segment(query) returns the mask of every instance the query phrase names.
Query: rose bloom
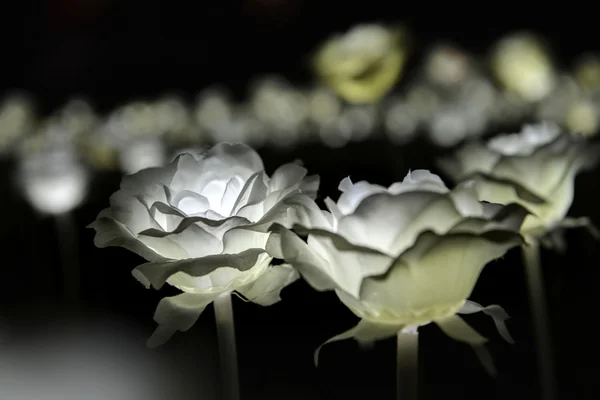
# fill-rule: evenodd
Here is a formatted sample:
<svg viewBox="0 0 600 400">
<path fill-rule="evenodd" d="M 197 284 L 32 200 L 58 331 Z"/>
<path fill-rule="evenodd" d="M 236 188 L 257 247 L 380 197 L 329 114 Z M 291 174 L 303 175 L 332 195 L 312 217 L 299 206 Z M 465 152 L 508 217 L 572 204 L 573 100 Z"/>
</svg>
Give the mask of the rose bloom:
<svg viewBox="0 0 600 400">
<path fill-rule="evenodd" d="M 342 192 L 337 203 L 328 198 L 325 202 L 329 212 L 319 210 L 315 203 L 303 213 L 295 228 L 300 234 L 308 234 L 306 242 L 289 229 L 273 227 L 279 234 L 272 237 L 273 247 L 280 249 L 282 257 L 296 268 L 309 284 L 319 291 L 334 290 L 342 302 L 361 319 L 357 326 L 327 342 L 354 337 L 363 345 L 402 333 L 415 332 L 417 327 L 434 322 L 451 337 L 478 347 L 487 341 L 455 314 L 484 310 L 481 306 L 467 301 L 483 268 L 487 263 L 500 257 L 510 248 L 523 242 L 518 232 L 527 211 L 517 205 L 504 206 L 479 201 L 471 184 L 463 184 L 450 192 L 439 177 L 425 170 L 416 170 L 408 174 L 404 180 L 387 188 L 365 182 L 352 183 L 347 177 L 338 187 Z M 507 317 L 498 306 L 486 310 L 500 322 Z"/>
<path fill-rule="evenodd" d="M 314 64 L 316 72 L 322 80 L 347 101 L 353 103 L 370 103 L 378 100 L 386 94 L 396 82 L 406 61 L 406 47 L 404 41 L 404 32 L 399 29 L 393 29 L 374 24 L 372 25 L 359 25 L 343 35 L 337 35 L 325 42 L 315 55 Z"/>
<path fill-rule="evenodd" d="M 581 136 L 561 132 L 557 124 L 541 123 L 534 125 L 526 125 L 520 133 L 503 135 L 494 138 L 486 143 L 476 142 L 467 144 L 452 157 L 441 161 L 441 165 L 457 181 L 465 179 L 475 179 L 479 199 L 502 204 L 517 203 L 527 208 L 532 214 L 528 215 L 522 227 L 522 233 L 526 236 L 539 237 L 567 223 L 565 218 L 574 198 L 574 184 L 577 173 L 583 169 L 593 166 L 598 158 L 598 146 L 590 144 Z"/>
<path fill-rule="evenodd" d="M 272 258 L 265 250 L 271 224 L 275 222 L 289 227 L 295 219 L 294 204 L 302 205 L 316 196 L 319 180 L 317 176 L 306 177 L 307 170 L 298 164 L 286 164 L 277 169 L 270 178 L 266 175 L 261 158 L 254 150 L 243 144 L 220 143 L 203 153 L 189 153 L 181 155 L 164 167 L 146 169 L 123 178 L 120 189 L 110 197 L 110 207 L 102 211 L 90 226 L 96 230 L 95 243 L 97 247 L 118 246 L 125 247 L 148 260 L 133 271 L 133 275 L 147 287 L 161 288 L 166 282 L 184 292 L 176 296 L 164 298 L 159 304 L 154 317 L 159 326 L 148 344 L 154 346 L 164 343 L 178 330 L 185 331 L 193 325 L 206 306 L 220 295 L 234 291 L 247 300 L 263 305 L 269 305 L 278 301 L 281 289 L 296 279 L 298 275 L 289 265 L 270 266 Z"/>
</svg>

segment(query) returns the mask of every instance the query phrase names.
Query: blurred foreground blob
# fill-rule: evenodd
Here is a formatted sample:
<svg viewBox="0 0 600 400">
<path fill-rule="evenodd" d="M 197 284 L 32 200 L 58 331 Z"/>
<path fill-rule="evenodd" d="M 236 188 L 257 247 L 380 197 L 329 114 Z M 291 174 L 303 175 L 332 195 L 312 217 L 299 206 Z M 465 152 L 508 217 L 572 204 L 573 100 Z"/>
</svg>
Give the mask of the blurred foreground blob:
<svg viewBox="0 0 600 400">
<path fill-rule="evenodd" d="M 16 144 L 26 135 L 30 133 L 34 125 L 35 115 L 32 103 L 28 97 L 23 95 L 14 95 L 5 99 L 0 106 L 0 154 L 11 151 Z"/>
<path fill-rule="evenodd" d="M 550 94 L 556 83 L 557 78 L 555 68 L 549 52 L 539 39 L 528 33 L 516 33 L 502 39 L 495 45 L 491 59 L 491 67 L 496 79 L 507 91 L 515 93 L 528 102 L 536 102 Z"/>
<path fill-rule="evenodd" d="M 439 44 L 431 50 L 425 62 L 425 69 L 426 80 L 432 84 L 445 87 L 460 83 L 469 75 L 471 68 L 471 61 L 467 54 L 462 51 L 457 47 L 446 44 Z"/>
<path fill-rule="evenodd" d="M 87 194 L 89 177 L 89 173 L 79 158 L 76 149 L 72 146 L 60 146 L 44 143 L 44 138 L 39 134 L 32 138 L 30 144 L 25 147 L 26 151 L 22 151 L 18 161 L 17 181 L 25 198 L 34 209 L 41 214 L 48 215 L 57 215 L 70 212 L 83 202 Z"/>
<path fill-rule="evenodd" d="M 327 40 L 317 52 L 314 59 L 314 67 L 318 76 L 340 96 L 350 103 L 370 103 L 378 101 L 387 94 L 397 81 L 406 62 L 408 50 L 406 30 L 399 27 L 389 27 L 373 24 L 356 26 L 343 35 L 337 35 Z"/>
<path fill-rule="evenodd" d="M 574 76 L 578 84 L 584 91 L 598 94 L 600 91 L 600 58 L 598 55 L 586 54 L 579 59 L 574 70 Z"/>
<path fill-rule="evenodd" d="M 446 43 L 438 43 L 430 50 L 416 76 L 409 84 L 406 90 L 406 102 L 403 106 L 397 102 L 395 106 L 388 109 L 386 117 L 386 127 L 388 134 L 395 142 L 405 140 L 402 136 L 408 138 L 412 129 L 423 128 L 431 142 L 442 147 L 451 147 L 470 137 L 480 136 L 486 130 L 495 107 L 496 89 L 482 72 L 472 56 L 457 46 Z"/>
<path fill-rule="evenodd" d="M 219 376 L 212 372 L 216 357 L 210 351 L 196 352 L 192 345 L 182 357 L 177 353 L 149 351 L 143 344 L 145 332 L 137 326 L 108 315 L 87 315 L 78 319 L 54 318 L 48 323 L 47 315 L 29 315 L 26 324 L 8 323 L 10 335 L 4 342 L 0 341 L 0 400 L 31 400 L 35 399 L 52 400 L 189 400 L 201 398 L 207 400 L 217 399 L 214 381 Z"/>
</svg>

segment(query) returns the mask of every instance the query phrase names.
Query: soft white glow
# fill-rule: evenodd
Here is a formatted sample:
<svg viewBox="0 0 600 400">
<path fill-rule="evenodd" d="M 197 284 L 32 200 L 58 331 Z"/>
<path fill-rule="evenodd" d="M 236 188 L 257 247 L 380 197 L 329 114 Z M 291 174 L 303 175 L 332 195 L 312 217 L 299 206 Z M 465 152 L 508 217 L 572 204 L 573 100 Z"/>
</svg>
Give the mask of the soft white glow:
<svg viewBox="0 0 600 400">
<path fill-rule="evenodd" d="M 72 152 L 57 150 L 36 154 L 26 155 L 20 160 L 19 171 L 19 179 L 23 192 L 30 203 L 38 212 L 49 214 L 58 214 L 68 212 L 78 206 L 84 199 L 87 193 L 88 181 L 88 175 L 85 169 Z"/>
<path fill-rule="evenodd" d="M 135 141 L 130 144 L 123 147 L 119 154 L 120 165 L 125 174 L 131 174 L 147 168 L 161 166 L 165 164 L 166 160 L 166 156 L 164 146 L 162 142 L 158 140 L 143 140 L 139 141 Z"/>
</svg>

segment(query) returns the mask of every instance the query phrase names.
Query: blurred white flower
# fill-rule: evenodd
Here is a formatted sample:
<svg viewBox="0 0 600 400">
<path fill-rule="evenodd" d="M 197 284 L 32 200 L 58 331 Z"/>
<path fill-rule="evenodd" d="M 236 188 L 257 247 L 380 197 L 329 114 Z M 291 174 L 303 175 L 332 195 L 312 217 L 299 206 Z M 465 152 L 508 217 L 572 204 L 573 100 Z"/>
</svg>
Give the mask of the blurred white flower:
<svg viewBox="0 0 600 400">
<path fill-rule="evenodd" d="M 575 68 L 574 75 L 580 87 L 587 92 L 596 93 L 600 91 L 600 57 L 596 54 L 586 54 L 579 59 Z"/>
<path fill-rule="evenodd" d="M 349 103 L 369 103 L 377 101 L 385 95 L 397 81 L 406 61 L 407 51 L 405 40 L 405 33 L 400 29 L 389 28 L 379 25 L 358 25 L 343 35 L 338 35 L 327 40 L 317 52 L 315 56 L 314 64 L 316 72 L 324 82 Z"/>
<path fill-rule="evenodd" d="M 320 126 L 338 118 L 339 115 L 342 109 L 342 102 L 333 92 L 323 87 L 317 87 L 307 92 L 308 114 L 307 116 L 310 122 L 315 125 Z"/>
<path fill-rule="evenodd" d="M 416 134 L 419 123 L 416 111 L 410 107 L 411 105 L 399 98 L 391 98 L 384 112 L 384 126 L 388 137 L 391 142 L 397 144 L 403 144 L 411 140 Z"/>
<path fill-rule="evenodd" d="M 494 138 L 486 143 L 470 143 L 459 149 L 453 157 L 442 160 L 441 164 L 455 180 L 473 179 L 477 182 L 476 186 L 480 200 L 504 204 L 517 203 L 522 205 L 532 212 L 526 219 L 522 227 L 523 235 L 538 237 L 569 222 L 565 219 L 574 197 L 574 183 L 576 174 L 581 170 L 595 164 L 599 155 L 598 145 L 593 145 L 580 136 L 563 133 L 557 125 L 548 122 L 535 125 L 525 125 L 520 133 L 503 135 Z"/>
<path fill-rule="evenodd" d="M 550 93 L 556 83 L 556 72 L 552 61 L 548 52 L 536 37 L 526 33 L 517 33 L 501 39 L 496 45 L 491 60 L 493 72 L 500 83 L 508 90 L 517 94 L 527 101 L 539 101 Z"/>
<path fill-rule="evenodd" d="M 266 174 L 261 158 L 254 150 L 243 144 L 221 143 L 204 152 L 183 154 L 165 167 L 149 169 L 124 177 L 119 191 L 112 195 L 110 208 L 104 209 L 90 226 L 96 230 L 95 243 L 97 247 L 118 246 L 124 247 L 144 257 L 148 262 L 137 267 L 132 274 L 146 286 L 160 289 L 166 282 L 184 292 L 176 296 L 164 298 L 157 307 L 154 320 L 160 325 L 148 342 L 149 346 L 157 346 L 168 340 L 177 330 L 186 331 L 193 325 L 206 306 L 221 294 L 235 291 L 248 300 L 263 305 L 269 305 L 279 301 L 279 291 L 298 277 L 293 269 L 285 265 L 269 266 L 272 258 L 265 250 L 271 224 L 275 222 L 288 226 L 295 221 L 294 203 L 303 204 L 316 195 L 319 181 L 317 176 L 306 177 L 307 170 L 296 164 L 286 164 L 277 169 L 270 179 Z"/>
<path fill-rule="evenodd" d="M 18 140 L 31 131 L 35 120 L 35 115 L 31 102 L 27 97 L 20 95 L 15 95 L 5 99 L 0 106 L 0 153 L 10 149 Z"/>
<path fill-rule="evenodd" d="M 564 124 L 567 112 L 571 105 L 579 100 L 582 95 L 582 91 L 576 82 L 572 77 L 567 75 L 559 78 L 555 87 L 551 94 L 540 101 L 536 106 L 535 115 L 536 119 L 543 121 L 551 121 L 560 124 Z"/>
<path fill-rule="evenodd" d="M 338 124 L 339 129 L 345 132 L 344 136 L 348 137 L 354 141 L 359 141 L 366 140 L 373 132 L 377 123 L 378 111 L 376 107 L 368 105 L 356 105 L 344 108 L 339 117 Z"/>
<path fill-rule="evenodd" d="M 469 116 L 468 109 L 459 105 L 454 105 L 448 104 L 440 108 L 433 118 L 429 121 L 427 126 L 429 137 L 434 144 L 443 147 L 451 147 L 459 143 L 465 139 L 469 132 Z"/>
<path fill-rule="evenodd" d="M 425 63 L 425 72 L 427 80 L 434 84 L 446 86 L 455 84 L 463 80 L 468 74 L 470 66 L 470 61 L 467 55 L 458 48 L 448 45 L 439 45 L 434 48 L 430 52 Z"/>
<path fill-rule="evenodd" d="M 80 135 L 90 133 L 90 132 L 98 122 L 98 117 L 89 103 L 82 99 L 75 98 L 71 100 L 61 109 L 57 113 L 56 117 L 65 128 L 72 132 L 73 132 L 76 137 Z"/>
<path fill-rule="evenodd" d="M 334 290 L 342 302 L 361 319 L 358 325 L 347 332 L 332 338 L 328 342 L 352 337 L 365 344 L 395 335 L 399 332 L 414 332 L 416 327 L 434 322 L 451 337 L 478 347 L 487 341 L 455 314 L 462 312 L 474 312 L 473 305 L 467 301 L 484 266 L 523 241 L 518 232 L 527 211 L 517 205 L 503 206 L 479 201 L 471 184 L 464 184 L 451 191 L 443 183 L 439 177 L 425 170 L 414 170 L 403 181 L 394 183 L 388 188 L 362 181 L 354 184 L 347 177 L 340 184 L 341 195 L 337 203 L 328 198 L 324 200 L 329 212 L 319 210 L 316 204 L 298 209 L 304 211 L 295 228 L 300 235 L 308 234 L 307 243 L 289 229 L 277 227 L 271 241 L 284 259 L 296 268 L 309 284 L 319 291 Z"/>
<path fill-rule="evenodd" d="M 307 121 L 309 110 L 309 105 L 307 100 L 303 94 L 295 89 L 289 84 L 280 78 L 272 77 L 265 78 L 255 84 L 251 98 L 251 106 L 255 115 L 268 131 L 270 136 L 268 138 L 272 145 L 283 147 L 288 147 L 296 143 L 304 132 L 303 128 Z"/>
<path fill-rule="evenodd" d="M 75 152 L 68 148 L 61 149 L 45 149 L 41 151 L 22 155 L 19 160 L 18 171 L 18 181 L 25 196 L 34 209 L 43 214 L 51 214 L 55 215 L 69 212 L 81 204 L 87 194 L 89 176 L 85 168 L 78 158 Z"/>
<path fill-rule="evenodd" d="M 600 127 L 600 105 L 591 98 L 587 96 L 583 96 L 571 104 L 570 104 L 566 110 L 564 121 L 564 125 L 569 131 L 582 134 L 588 136 L 595 135 Z"/>
</svg>

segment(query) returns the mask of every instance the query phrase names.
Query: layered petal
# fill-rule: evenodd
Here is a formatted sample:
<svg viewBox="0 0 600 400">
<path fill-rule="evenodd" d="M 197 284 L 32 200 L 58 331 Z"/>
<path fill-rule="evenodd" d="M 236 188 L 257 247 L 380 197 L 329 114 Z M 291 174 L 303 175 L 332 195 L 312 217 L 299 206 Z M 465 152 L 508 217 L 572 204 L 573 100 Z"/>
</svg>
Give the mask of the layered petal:
<svg viewBox="0 0 600 400">
<path fill-rule="evenodd" d="M 237 292 L 241 294 L 245 300 L 264 306 L 268 306 L 276 303 L 281 300 L 280 294 L 283 289 L 298 279 L 300 276 L 295 268 L 288 264 L 275 265 L 270 267 L 257 279 L 248 284 L 237 289 Z"/>
</svg>

